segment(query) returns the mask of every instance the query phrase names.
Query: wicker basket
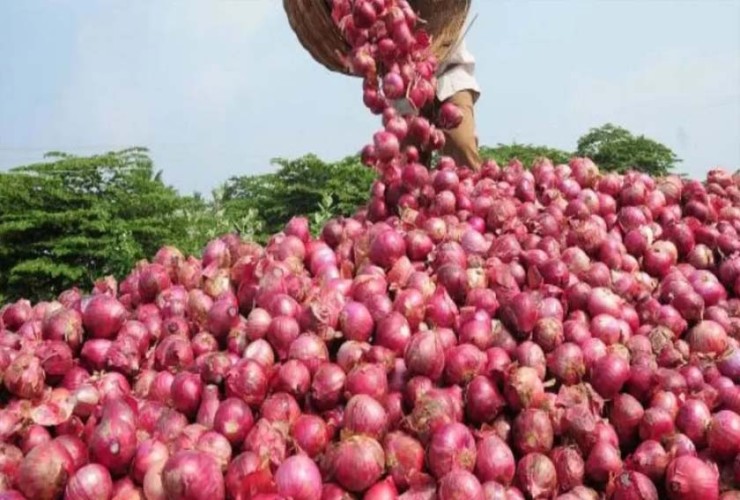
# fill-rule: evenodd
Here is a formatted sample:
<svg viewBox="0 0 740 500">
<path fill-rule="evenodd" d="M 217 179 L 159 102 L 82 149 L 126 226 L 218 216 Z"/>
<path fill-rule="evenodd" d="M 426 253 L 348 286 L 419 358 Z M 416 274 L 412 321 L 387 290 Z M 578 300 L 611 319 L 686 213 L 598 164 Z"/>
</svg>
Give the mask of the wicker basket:
<svg viewBox="0 0 740 500">
<path fill-rule="evenodd" d="M 283 0 L 283 5 L 288 17 L 289 22 L 300 42 L 308 51 L 314 59 L 332 71 L 346 74 L 350 74 L 342 62 L 339 54 L 346 54 L 350 48 L 331 18 L 330 0 Z M 432 38 L 432 50 L 439 61 L 444 61 L 458 40 L 468 14 L 471 0 L 412 0 L 411 4 L 416 8 L 420 16 L 427 23 L 425 28 Z"/>
</svg>

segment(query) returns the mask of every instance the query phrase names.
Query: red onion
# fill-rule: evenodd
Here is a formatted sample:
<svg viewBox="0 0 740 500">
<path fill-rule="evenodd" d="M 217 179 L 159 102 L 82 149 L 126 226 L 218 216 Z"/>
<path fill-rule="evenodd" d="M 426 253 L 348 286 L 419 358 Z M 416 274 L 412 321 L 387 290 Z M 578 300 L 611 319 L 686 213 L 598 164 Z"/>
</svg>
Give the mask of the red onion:
<svg viewBox="0 0 740 500">
<path fill-rule="evenodd" d="M 278 424 L 278 423 L 290 425 L 296 420 L 301 413 L 301 409 L 297 401 L 292 395 L 285 392 L 275 392 L 266 398 L 260 408 L 261 417 L 266 420 L 272 423 Z"/>
<path fill-rule="evenodd" d="M 296 447 L 304 453 L 313 458 L 323 453 L 329 441 L 329 436 L 326 424 L 321 418 L 314 415 L 300 415 L 291 426 L 291 436 Z"/>
<path fill-rule="evenodd" d="M 405 352 L 404 359 L 410 374 L 415 374 L 427 376 L 434 380 L 439 379 L 443 372 L 445 361 L 445 355 L 439 335 L 436 331 L 428 331 L 415 334 L 410 340 Z"/>
<path fill-rule="evenodd" d="M 553 463 L 547 456 L 537 453 L 532 453 L 521 458 L 517 465 L 516 477 L 518 485 L 527 496 L 531 498 L 549 498 L 557 492 L 558 483 L 556 470 Z"/>
<path fill-rule="evenodd" d="M 374 344 L 390 349 L 398 355 L 403 355 L 411 337 L 411 331 L 410 326 L 406 318 L 399 313 L 394 311 L 381 320 L 377 326 L 374 339 Z M 369 340 L 369 337 L 363 340 Z"/>
<path fill-rule="evenodd" d="M 702 401 L 694 399 L 689 399 L 682 404 L 675 419 L 676 428 L 689 437 L 697 445 L 702 446 L 705 442 L 706 431 L 712 417 L 709 408 Z"/>
<path fill-rule="evenodd" d="M 320 498 L 322 490 L 322 482 L 321 475 L 317 466 L 312 460 L 304 455 L 295 455 L 284 461 L 278 468 L 275 475 L 275 482 L 277 486 L 277 493 L 285 497 L 297 500 L 311 500 Z"/>
<path fill-rule="evenodd" d="M 439 500 L 451 500 L 461 498 L 465 498 L 479 500 L 484 500 L 482 487 L 478 479 L 472 474 L 465 470 L 452 470 L 445 475 L 439 482 L 438 496 Z"/>
<path fill-rule="evenodd" d="M 205 431 L 198 439 L 196 445 L 197 450 L 208 454 L 215 459 L 223 471 L 226 470 L 232 456 L 232 448 L 228 440 L 220 433 L 213 431 Z"/>
<path fill-rule="evenodd" d="M 687 338 L 692 352 L 717 354 L 718 355 L 725 351 L 727 347 L 727 337 L 726 333 L 720 324 L 710 320 L 705 320 L 700 322 L 689 331 Z"/>
<path fill-rule="evenodd" d="M 361 434 L 369 436 L 379 440 L 382 438 L 388 426 L 388 416 L 383 406 L 370 396 L 362 394 L 351 397 L 345 408 L 344 421 L 344 429 L 348 435 Z"/>
<path fill-rule="evenodd" d="M 363 363 L 354 367 L 347 375 L 345 386 L 345 394 L 347 398 L 360 394 L 365 394 L 381 401 L 388 391 L 388 387 L 387 376 L 384 367 L 378 364 L 372 363 Z"/>
<path fill-rule="evenodd" d="M 647 440 L 641 443 L 630 457 L 626 461 L 626 467 L 646 475 L 654 481 L 658 482 L 663 478 L 667 466 L 670 460 L 670 456 L 662 446 L 657 441 Z"/>
<path fill-rule="evenodd" d="M 232 397 L 226 399 L 219 404 L 213 420 L 213 429 L 225 436 L 232 445 L 236 446 L 243 441 L 249 431 L 252 427 L 254 422 L 252 412 L 248 405 L 241 399 Z"/>
<path fill-rule="evenodd" d="M 132 476 L 140 485 L 144 482 L 144 477 L 149 469 L 161 464 L 163 466 L 169 456 L 169 453 L 166 445 L 160 441 L 155 439 L 150 439 L 139 444 L 134 457 L 132 465 Z"/>
<path fill-rule="evenodd" d="M 335 406 L 341 398 L 343 393 L 346 380 L 346 376 L 344 372 L 338 365 L 331 363 L 323 363 L 317 370 L 312 381 L 310 393 L 312 402 L 320 409 L 329 409 Z"/>
<path fill-rule="evenodd" d="M 394 432 L 386 435 L 383 444 L 388 471 L 397 487 L 401 489 L 407 488 L 416 475 L 422 471 L 424 466 L 424 449 L 419 442 L 407 435 L 401 432 Z"/>
<path fill-rule="evenodd" d="M 509 447 L 498 437 L 494 435 L 488 435 L 478 442 L 477 449 L 477 459 L 475 467 L 475 471 L 478 478 L 483 481 L 495 481 L 504 485 L 509 485 L 514 478 L 516 465 L 513 453 Z"/>
<path fill-rule="evenodd" d="M 19 398 L 24 399 L 39 399 L 44 391 L 45 374 L 39 359 L 31 354 L 19 354 L 10 364 L 5 371 L 3 382 L 8 391 Z"/>
<path fill-rule="evenodd" d="M 200 406 L 203 389 L 203 384 L 199 376 L 193 373 L 179 372 L 174 378 L 171 388 L 174 408 L 188 415 L 194 416 Z"/>
<path fill-rule="evenodd" d="M 518 410 L 531 406 L 542 398 L 544 393 L 544 386 L 535 369 L 526 366 L 515 368 L 508 374 L 504 388 L 504 394 L 508 403 L 513 409 Z"/>
<path fill-rule="evenodd" d="M 371 336 L 374 329 L 374 322 L 372 317 L 366 306 L 359 302 L 348 302 L 344 307 L 339 317 L 340 326 L 345 338 L 358 341 L 367 341 Z"/>
<path fill-rule="evenodd" d="M 620 455 L 619 449 L 606 442 L 599 441 L 592 448 L 585 463 L 585 471 L 587 476 L 593 481 L 597 483 L 605 483 L 613 475 L 619 472 L 622 468 L 623 464 Z"/>
<path fill-rule="evenodd" d="M 513 441 L 516 451 L 522 455 L 535 452 L 542 453 L 546 453 L 553 447 L 554 435 L 553 428 L 549 416 L 545 412 L 537 409 L 529 408 L 520 413 L 515 419 L 513 423 Z"/>
<path fill-rule="evenodd" d="M 644 409 L 640 402 L 632 396 L 628 394 L 619 394 L 612 400 L 612 409 L 610 415 L 610 420 L 613 425 L 621 443 L 626 444 L 633 442 L 637 436 L 639 426 L 644 414 Z"/>
<path fill-rule="evenodd" d="M 107 499 L 112 497 L 113 484 L 111 476 L 106 468 L 98 464 L 89 464 L 77 470 L 66 485 L 65 495 L 65 499 L 72 500 L 88 500 Z"/>
<path fill-rule="evenodd" d="M 623 358 L 614 354 L 607 354 L 596 361 L 590 381 L 596 391 L 604 398 L 611 398 L 617 395 L 630 376 L 629 363 Z"/>
<path fill-rule="evenodd" d="M 551 451 L 550 457 L 556 469 L 558 485 L 561 492 L 569 491 L 578 486 L 582 485 L 585 472 L 585 463 L 578 450 L 572 447 L 557 447 Z"/>
<path fill-rule="evenodd" d="M 286 453 L 286 438 L 282 424 L 274 424 L 263 418 L 260 418 L 248 433 L 244 441 L 243 446 L 243 451 L 253 451 L 258 455 L 266 462 L 276 465 L 280 463 L 285 459 Z"/>
<path fill-rule="evenodd" d="M 361 492 L 376 482 L 382 475 L 385 465 L 385 457 L 383 449 L 377 441 L 371 438 L 363 436 L 354 436 L 343 440 L 329 453 L 330 475 L 340 486 L 352 492 Z"/>
<path fill-rule="evenodd" d="M 259 406 L 265 398 L 268 388 L 268 380 L 265 371 L 261 365 L 254 361 L 250 360 L 242 360 L 231 368 L 227 374 L 225 379 L 226 393 L 228 397 L 237 397 L 242 399 L 251 406 Z"/>
<path fill-rule="evenodd" d="M 493 382 L 487 377 L 481 375 L 473 378 L 466 388 L 465 407 L 466 414 L 473 422 L 480 423 L 492 421 L 501 412 L 505 405 L 504 399 Z"/>
<path fill-rule="evenodd" d="M 58 443 L 51 441 L 37 446 L 26 455 L 18 468 L 17 485 L 22 494 L 27 498 L 40 499 L 52 499 L 61 496 L 69 477 L 73 474 L 70 464 L 70 458 L 67 452 Z"/>
<path fill-rule="evenodd" d="M 660 441 L 665 436 L 674 433 L 674 424 L 673 417 L 663 409 L 651 407 L 645 411 L 639 427 L 639 433 L 642 440 L 653 440 Z"/>
<path fill-rule="evenodd" d="M 223 500 L 225 496 L 225 488 L 222 474 L 215 460 L 209 455 L 203 452 L 195 451 L 181 451 L 169 458 L 162 471 L 162 484 L 167 498 L 178 498 L 194 500 Z"/>
<path fill-rule="evenodd" d="M 722 410 L 713 415 L 708 425 L 706 435 L 707 444 L 709 448 L 715 456 L 722 460 L 729 460 L 735 457 L 740 451 L 740 416 L 735 412 L 728 410 Z"/>
<path fill-rule="evenodd" d="M 94 338 L 112 339 L 116 335 L 126 319 L 126 309 L 119 301 L 114 298 L 107 295 L 97 295 L 89 301 L 82 314 L 83 325 L 88 333 Z"/>
<path fill-rule="evenodd" d="M 123 473 L 128 467 L 136 452 L 136 441 L 135 428 L 126 421 L 111 417 L 100 422 L 91 435 L 89 441 L 90 456 L 91 460 L 104 466 L 114 474 Z"/>
<path fill-rule="evenodd" d="M 475 441 L 471 433 L 463 424 L 452 422 L 441 426 L 433 433 L 428 452 L 428 464 L 430 470 L 435 477 L 440 478 L 454 468 L 460 468 L 465 470 L 472 471 L 476 462 L 476 450 Z"/>
<path fill-rule="evenodd" d="M 689 456 L 682 456 L 671 461 L 666 472 L 665 487 L 669 498 L 678 500 L 699 499 L 719 499 L 719 475 L 716 468 L 695 457 Z"/>
<path fill-rule="evenodd" d="M 301 398 L 306 395 L 309 389 L 311 381 L 311 374 L 305 364 L 297 360 L 288 360 L 278 368 L 272 383 L 273 390 L 289 393 L 297 398 Z"/>
<path fill-rule="evenodd" d="M 616 476 L 609 485 L 609 498 L 616 500 L 629 500 L 637 498 L 647 500 L 659 500 L 658 491 L 652 481 L 647 477 L 639 472 L 625 471 Z"/>
</svg>

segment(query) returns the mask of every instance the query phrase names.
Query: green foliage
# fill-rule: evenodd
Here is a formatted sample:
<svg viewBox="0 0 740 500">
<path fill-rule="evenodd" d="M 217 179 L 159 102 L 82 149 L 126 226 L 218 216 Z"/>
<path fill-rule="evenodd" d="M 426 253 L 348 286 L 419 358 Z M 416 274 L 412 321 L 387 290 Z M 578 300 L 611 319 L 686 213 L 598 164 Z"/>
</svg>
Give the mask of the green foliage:
<svg viewBox="0 0 740 500">
<path fill-rule="evenodd" d="M 23 296 L 33 299 L 46 299 L 73 285 L 87 286 L 103 275 L 125 276 L 139 259 L 150 257 L 165 243 L 173 244 L 187 252 L 198 252 L 206 240 L 201 230 L 206 222 L 193 222 L 194 213 L 202 218 L 208 206 L 196 197 L 181 197 L 176 190 L 163 184 L 145 149 L 135 148 L 88 157 L 79 157 L 58 153 L 48 155 L 48 162 L 19 167 L 0 176 L 0 298 L 11 299 Z"/>
<path fill-rule="evenodd" d="M 245 176 L 233 177 L 224 185 L 221 202 L 225 210 L 226 217 L 232 219 L 252 212 L 261 223 L 260 234 L 252 233 L 262 242 L 270 235 L 280 231 L 291 217 L 301 215 L 309 217 L 313 231 L 318 231 L 327 220 L 335 216 L 353 214 L 359 206 L 367 202 L 370 187 L 375 176 L 373 172 L 362 164 L 357 156 L 347 158 L 335 163 L 327 163 L 310 154 L 294 160 L 277 159 L 272 162 L 280 167 L 276 173 L 257 176 Z"/>
<path fill-rule="evenodd" d="M 681 161 L 668 147 L 642 135 L 636 137 L 626 129 L 610 124 L 606 124 L 600 127 L 592 129 L 578 140 L 577 155 L 590 157 L 601 169 L 620 171 L 634 169 L 658 176 L 667 174 Z"/>
<path fill-rule="evenodd" d="M 480 153 L 482 158 L 495 160 L 501 166 L 507 165 L 511 160 L 516 159 L 522 162 L 525 167 L 530 167 L 537 158 L 546 157 L 556 164 L 562 163 L 566 163 L 574 154 L 558 149 L 528 144 L 511 143 L 513 144 L 499 144 L 495 147 L 481 146 Z"/>
</svg>

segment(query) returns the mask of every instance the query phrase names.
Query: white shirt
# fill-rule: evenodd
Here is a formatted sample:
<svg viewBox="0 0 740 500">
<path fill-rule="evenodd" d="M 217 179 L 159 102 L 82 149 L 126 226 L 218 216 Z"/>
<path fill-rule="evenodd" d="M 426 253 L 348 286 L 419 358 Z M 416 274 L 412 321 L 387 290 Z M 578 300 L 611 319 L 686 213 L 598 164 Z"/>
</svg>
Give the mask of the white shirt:
<svg viewBox="0 0 740 500">
<path fill-rule="evenodd" d="M 451 52 L 446 61 L 443 62 L 437 73 L 437 96 L 438 100 L 443 102 L 458 92 L 465 90 L 470 90 L 479 95 L 481 92 L 479 85 L 475 77 L 475 58 L 467 49 L 463 39 L 458 46 Z"/>
<path fill-rule="evenodd" d="M 465 90 L 470 90 L 474 92 L 474 101 L 480 96 L 481 90 L 475 76 L 475 58 L 467 49 L 463 39 L 458 46 L 450 53 L 448 57 L 440 66 L 437 72 L 437 89 L 436 91 L 437 99 L 442 102 L 448 99 L 458 92 Z M 411 104 L 405 99 L 400 99 L 393 102 L 395 109 L 402 114 L 416 114 L 416 112 Z"/>
</svg>

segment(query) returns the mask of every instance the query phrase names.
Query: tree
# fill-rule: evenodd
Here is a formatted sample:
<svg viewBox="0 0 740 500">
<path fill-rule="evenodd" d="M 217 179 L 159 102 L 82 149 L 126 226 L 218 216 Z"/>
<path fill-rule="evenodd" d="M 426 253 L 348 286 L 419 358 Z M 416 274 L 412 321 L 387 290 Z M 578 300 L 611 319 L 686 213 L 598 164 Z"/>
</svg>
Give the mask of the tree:
<svg viewBox="0 0 740 500">
<path fill-rule="evenodd" d="M 480 147 L 480 153 L 482 158 L 495 160 L 499 165 L 504 166 L 514 159 L 521 161 L 524 166 L 529 167 L 533 164 L 536 159 L 543 157 L 548 157 L 554 164 L 565 163 L 574 155 L 563 150 L 536 145 L 512 143 L 508 145 L 502 144 L 498 144 L 495 148 L 484 146 Z"/>
<path fill-rule="evenodd" d="M 173 244 L 185 252 L 198 252 L 206 241 L 200 227 L 187 222 L 208 209 L 207 204 L 197 197 L 183 197 L 162 182 L 160 173 L 156 173 L 145 149 L 134 148 L 126 150 L 88 157 L 80 157 L 59 153 L 47 155 L 49 162 L 20 167 L 0 175 L 0 270 L 0 300 L 27 297 L 35 300 L 51 298 L 71 285 L 87 286 L 104 275 L 125 276 L 139 259 L 152 257 L 163 244 Z M 213 228 L 214 220 L 207 222 Z"/>
<path fill-rule="evenodd" d="M 578 140 L 577 155 L 591 158 L 601 169 L 623 172 L 630 169 L 634 169 L 658 176 L 668 174 L 681 160 L 668 147 L 642 135 L 636 136 L 624 128 L 609 123 L 600 127 L 592 129 Z"/>
<path fill-rule="evenodd" d="M 264 241 L 268 236 L 280 231 L 290 218 L 297 215 L 303 215 L 311 218 L 313 231 L 318 231 L 325 221 L 334 216 L 351 215 L 368 200 L 370 187 L 375 176 L 372 170 L 363 165 L 357 156 L 352 156 L 335 163 L 327 163 L 310 154 L 294 160 L 279 158 L 272 163 L 280 167 L 276 173 L 257 176 L 245 176 L 233 177 L 223 186 L 222 201 L 227 219 L 233 220 L 251 211 L 256 212 L 263 225 L 263 233 L 260 239 Z"/>
</svg>

